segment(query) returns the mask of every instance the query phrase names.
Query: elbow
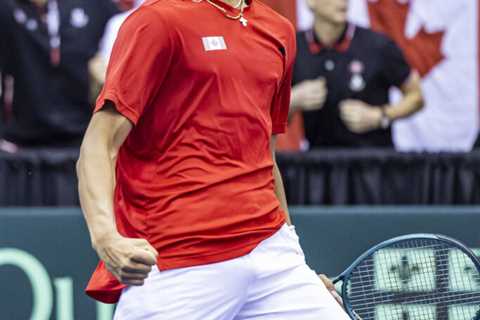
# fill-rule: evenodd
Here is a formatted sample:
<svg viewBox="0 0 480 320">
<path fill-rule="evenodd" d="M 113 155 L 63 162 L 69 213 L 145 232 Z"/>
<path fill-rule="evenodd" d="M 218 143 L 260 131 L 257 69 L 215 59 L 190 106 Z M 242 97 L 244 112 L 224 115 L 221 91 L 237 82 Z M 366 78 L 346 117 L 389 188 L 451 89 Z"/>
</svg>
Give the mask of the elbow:
<svg viewBox="0 0 480 320">
<path fill-rule="evenodd" d="M 415 106 L 416 106 L 415 110 L 416 112 L 420 111 L 424 108 L 425 104 L 425 100 L 422 92 L 420 88 L 417 93 L 417 100 Z"/>
<path fill-rule="evenodd" d="M 75 165 L 77 177 L 78 179 L 80 176 L 81 169 L 82 165 L 82 160 L 83 160 L 81 156 L 77 159 L 76 163 L 76 167 Z"/>
<path fill-rule="evenodd" d="M 91 150 L 91 146 L 89 146 L 89 142 L 84 137 L 84 140 L 81 145 L 79 152 L 79 156 L 76 162 L 75 170 L 76 169 L 77 178 L 80 182 L 80 180 L 84 171 L 86 167 L 86 162 L 88 162 L 89 155 Z"/>
<path fill-rule="evenodd" d="M 81 183 L 82 179 L 92 176 L 96 171 L 100 162 L 103 165 L 113 165 L 116 160 L 118 150 L 110 146 L 107 142 L 102 139 L 97 138 L 93 139 L 86 137 L 83 142 L 80 148 L 79 156 L 76 162 L 76 171 L 78 182 Z"/>
<path fill-rule="evenodd" d="M 420 85 L 419 85 L 414 88 L 412 88 L 408 91 L 404 93 L 406 101 L 409 101 L 408 105 L 409 103 L 410 114 L 416 113 L 420 111 L 424 108 L 425 102 L 423 93 L 421 88 Z"/>
<path fill-rule="evenodd" d="M 410 76 L 408 81 L 401 89 L 407 101 L 409 101 L 411 113 L 415 113 L 420 111 L 425 107 L 425 102 L 424 95 L 422 89 L 422 84 L 420 76 L 415 70 Z"/>
<path fill-rule="evenodd" d="M 425 101 L 421 83 L 421 79 L 418 73 L 415 73 L 412 80 L 411 85 L 412 94 L 414 95 L 415 99 L 414 108 L 415 106 L 414 111 L 417 112 L 423 109 L 425 105 Z"/>
<path fill-rule="evenodd" d="M 77 159 L 75 166 L 77 178 L 78 180 L 80 176 L 80 168 L 81 166 L 80 161 L 81 163 L 81 158 Z"/>
<path fill-rule="evenodd" d="M 85 153 L 83 143 L 80 149 L 79 156 L 76 162 L 75 169 L 76 169 L 77 179 L 80 180 L 83 166 L 85 159 Z"/>
</svg>

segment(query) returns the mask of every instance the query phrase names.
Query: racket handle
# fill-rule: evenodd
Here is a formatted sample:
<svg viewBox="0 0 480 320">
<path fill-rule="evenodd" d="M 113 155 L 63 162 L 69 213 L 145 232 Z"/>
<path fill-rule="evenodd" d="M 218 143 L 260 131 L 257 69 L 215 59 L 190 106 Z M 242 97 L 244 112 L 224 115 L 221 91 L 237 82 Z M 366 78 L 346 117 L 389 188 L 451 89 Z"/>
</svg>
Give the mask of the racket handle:
<svg viewBox="0 0 480 320">
<path fill-rule="evenodd" d="M 332 279 L 330 280 L 334 283 L 333 284 L 339 283 L 337 282 L 343 281 L 344 277 L 343 274 Z M 355 319 L 353 320 L 364 320 L 353 310 L 351 310 L 353 315 L 354 315 Z M 340 304 L 343 306 L 343 300 Z"/>
</svg>

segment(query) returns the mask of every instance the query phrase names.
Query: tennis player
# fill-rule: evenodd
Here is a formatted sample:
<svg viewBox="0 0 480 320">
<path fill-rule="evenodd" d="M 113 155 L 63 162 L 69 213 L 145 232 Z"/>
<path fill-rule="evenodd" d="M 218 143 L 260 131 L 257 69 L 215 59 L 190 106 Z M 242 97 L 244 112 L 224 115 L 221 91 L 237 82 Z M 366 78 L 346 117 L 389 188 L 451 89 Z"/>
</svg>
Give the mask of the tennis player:
<svg viewBox="0 0 480 320">
<path fill-rule="evenodd" d="M 274 159 L 275 135 L 285 132 L 290 98 L 290 86 L 295 50 L 294 29 L 288 21 L 257 0 L 149 0 L 129 17 L 121 29 L 112 54 L 105 85 L 97 101 L 95 112 L 83 141 L 78 167 L 80 198 L 93 246 L 101 260 L 88 285 L 87 293 L 99 301 L 118 304 L 114 319 L 216 320 L 243 319 L 348 320 L 347 316 L 316 275 L 307 265 L 294 228 L 290 223 L 281 177 Z"/>
</svg>

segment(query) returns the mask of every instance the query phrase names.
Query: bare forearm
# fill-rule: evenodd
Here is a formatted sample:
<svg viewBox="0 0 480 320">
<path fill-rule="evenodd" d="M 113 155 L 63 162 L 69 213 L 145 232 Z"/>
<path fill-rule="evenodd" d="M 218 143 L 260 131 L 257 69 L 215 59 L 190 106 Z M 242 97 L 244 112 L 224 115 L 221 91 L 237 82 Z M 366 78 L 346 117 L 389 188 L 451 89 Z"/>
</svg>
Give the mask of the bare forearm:
<svg viewBox="0 0 480 320">
<path fill-rule="evenodd" d="M 119 114 L 111 103 L 108 101 L 102 110 L 94 114 L 85 135 L 80 152 L 80 156 L 77 166 L 77 173 L 79 181 L 79 192 L 82 209 L 88 226 L 93 246 L 105 238 L 118 236 L 115 221 L 113 206 L 115 179 L 114 171 L 117 157 L 120 148 L 132 128 L 132 124 L 126 118 Z"/>
<path fill-rule="evenodd" d="M 94 247 L 100 239 L 117 234 L 113 209 L 114 171 L 114 159 L 111 158 L 106 149 L 99 145 L 90 147 L 86 150 L 82 148 L 80 158 L 77 164 L 77 172 L 79 184 L 79 193 L 82 210 L 89 229 L 91 240 Z"/>
<path fill-rule="evenodd" d="M 422 108 L 424 104 L 419 75 L 414 72 L 410 77 L 408 82 L 402 87 L 403 99 L 397 104 L 386 108 L 385 110 L 386 114 L 391 120 L 395 120 L 407 117 L 417 112 Z"/>
<path fill-rule="evenodd" d="M 285 213 L 287 223 L 291 226 L 291 221 L 287 203 L 285 191 L 282 177 L 276 162 L 274 162 L 274 166 L 273 173 L 275 184 L 275 192 L 277 198 L 278 198 L 281 207 Z"/>
<path fill-rule="evenodd" d="M 388 107 L 385 110 L 386 115 L 392 120 L 395 120 L 407 117 L 415 113 L 420 110 L 423 106 L 423 102 L 422 95 L 415 92 L 410 93 L 412 94 L 407 94 L 398 104 Z"/>
</svg>

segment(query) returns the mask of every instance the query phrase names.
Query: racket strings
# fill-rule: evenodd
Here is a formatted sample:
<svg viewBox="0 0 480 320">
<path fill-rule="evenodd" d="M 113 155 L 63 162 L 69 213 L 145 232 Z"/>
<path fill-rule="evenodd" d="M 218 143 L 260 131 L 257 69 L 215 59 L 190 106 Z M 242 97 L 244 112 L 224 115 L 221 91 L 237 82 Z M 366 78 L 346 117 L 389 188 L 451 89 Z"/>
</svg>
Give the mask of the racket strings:
<svg viewBox="0 0 480 320">
<path fill-rule="evenodd" d="M 412 239 L 400 242 L 379 251 L 362 262 L 354 271 L 347 282 L 347 300 L 351 307 L 364 320 L 374 319 L 403 320 L 413 319 L 426 320 L 473 320 L 480 311 L 480 274 L 471 260 L 464 252 L 441 241 L 430 239 Z"/>
</svg>

